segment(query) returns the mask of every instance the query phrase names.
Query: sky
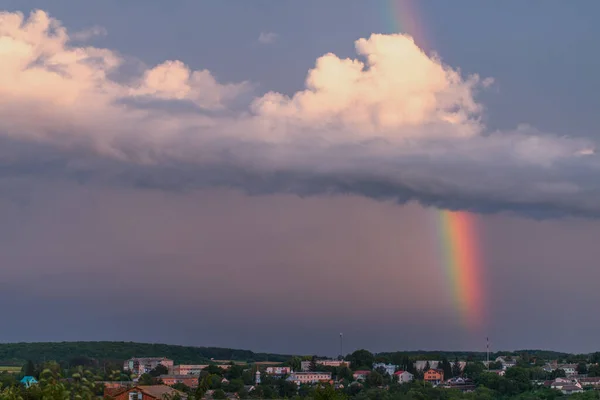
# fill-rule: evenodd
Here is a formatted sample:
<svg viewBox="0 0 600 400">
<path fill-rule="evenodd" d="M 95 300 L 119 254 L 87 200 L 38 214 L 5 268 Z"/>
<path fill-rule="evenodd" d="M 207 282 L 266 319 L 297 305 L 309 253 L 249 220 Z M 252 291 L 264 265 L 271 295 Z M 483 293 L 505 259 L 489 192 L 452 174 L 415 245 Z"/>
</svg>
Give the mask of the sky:
<svg viewBox="0 0 600 400">
<path fill-rule="evenodd" d="M 460 1 L 357 1 L 251 2 L 131 0 L 127 1 L 0 0 L 0 292 L 4 321 L 0 341 L 124 340 L 238 348 L 282 353 L 338 355 L 340 331 L 344 333 L 344 350 L 485 350 L 485 338 L 489 336 L 492 350 L 545 349 L 573 352 L 596 352 L 600 323 L 593 318 L 598 303 L 600 211 L 598 107 L 598 53 L 593 51 L 600 28 L 592 19 L 600 10 L 600 4 L 592 0 L 573 3 L 555 0 L 519 2 Z"/>
</svg>

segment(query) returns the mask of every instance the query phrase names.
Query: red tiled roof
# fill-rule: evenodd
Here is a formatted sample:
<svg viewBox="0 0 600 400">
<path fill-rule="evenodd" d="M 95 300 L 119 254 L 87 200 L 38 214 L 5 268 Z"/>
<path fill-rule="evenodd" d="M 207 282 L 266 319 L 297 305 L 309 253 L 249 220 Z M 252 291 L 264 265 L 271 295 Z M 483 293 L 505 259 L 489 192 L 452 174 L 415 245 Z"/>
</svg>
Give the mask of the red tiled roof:
<svg viewBox="0 0 600 400">
<path fill-rule="evenodd" d="M 405 371 L 400 370 L 398 371 L 397 371 L 393 374 L 396 375 L 400 375 L 404 373 Z"/>
</svg>

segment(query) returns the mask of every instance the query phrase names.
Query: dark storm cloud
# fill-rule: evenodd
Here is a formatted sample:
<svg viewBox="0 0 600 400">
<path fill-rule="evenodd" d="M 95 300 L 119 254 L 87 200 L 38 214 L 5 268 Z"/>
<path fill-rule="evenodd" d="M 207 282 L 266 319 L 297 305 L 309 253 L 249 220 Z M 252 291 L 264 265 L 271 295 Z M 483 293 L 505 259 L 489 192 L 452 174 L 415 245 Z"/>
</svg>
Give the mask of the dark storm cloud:
<svg viewBox="0 0 600 400">
<path fill-rule="evenodd" d="M 0 15 L 6 52 L 3 72 L 0 76 L 0 136 L 10 142 L 0 157 L 0 174 L 6 177 L 29 175 L 142 188 L 157 188 L 180 191 L 211 187 L 231 187 L 254 194 L 291 193 L 305 196 L 347 193 L 404 204 L 413 200 L 436 207 L 487 213 L 507 210 L 539 218 L 564 215 L 597 216 L 600 212 L 600 185 L 593 179 L 600 171 L 600 164 L 593 141 L 545 134 L 525 125 L 513 131 L 491 132 L 483 125 L 483 106 L 475 100 L 477 92 L 493 83 L 476 75 L 462 77 L 459 71 L 422 52 L 410 37 L 401 35 L 375 35 L 354 42 L 358 59 L 342 59 L 330 53 L 320 57 L 307 75 L 306 88 L 289 97 L 273 91 L 257 97 L 251 94 L 255 86 L 248 83 L 220 83 L 209 70 L 192 70 L 181 61 L 171 60 L 142 70 L 137 77 L 119 80 L 112 77 L 125 63 L 120 55 L 108 49 L 85 47 L 71 41 L 66 29 L 44 11 L 37 11 L 28 18 L 15 12 Z"/>
</svg>

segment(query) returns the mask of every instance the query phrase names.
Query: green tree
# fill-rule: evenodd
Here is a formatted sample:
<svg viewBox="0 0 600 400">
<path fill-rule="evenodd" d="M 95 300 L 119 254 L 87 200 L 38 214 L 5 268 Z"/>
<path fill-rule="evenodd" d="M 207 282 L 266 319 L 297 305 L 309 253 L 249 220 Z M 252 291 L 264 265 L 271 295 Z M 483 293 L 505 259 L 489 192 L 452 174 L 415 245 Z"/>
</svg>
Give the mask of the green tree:
<svg viewBox="0 0 600 400">
<path fill-rule="evenodd" d="M 316 357 L 313 357 L 310 362 L 309 369 L 309 371 L 314 372 L 318 370 L 317 361 L 316 362 Z"/>
<path fill-rule="evenodd" d="M 521 393 L 531 389 L 531 383 L 528 369 L 521 367 L 513 367 L 506 370 L 505 378 L 513 382 L 516 387 L 518 392 Z"/>
<path fill-rule="evenodd" d="M 23 398 L 21 394 L 17 388 L 15 387 L 8 387 L 3 389 L 0 393 L 0 400 L 23 400 Z"/>
<path fill-rule="evenodd" d="M 600 376 L 600 365 L 596 364 L 594 364 L 590 366 L 588 370 L 588 376 L 592 377 L 596 377 Z M 595 352 L 594 354 L 596 354 Z"/>
<path fill-rule="evenodd" d="M 579 362 L 577 366 L 577 370 L 578 374 L 583 375 L 588 374 L 588 368 L 586 362 Z"/>
<path fill-rule="evenodd" d="M 153 377 L 158 377 L 161 375 L 165 375 L 169 373 L 168 368 L 165 366 L 161 364 L 158 364 L 156 367 L 149 372 L 149 375 Z"/>
<path fill-rule="evenodd" d="M 353 373 L 351 369 L 345 365 L 339 367 L 336 375 L 338 380 L 345 380 L 349 382 L 353 381 Z"/>
<path fill-rule="evenodd" d="M 457 377 L 462 375 L 462 369 L 460 364 L 458 360 L 458 358 L 456 358 L 452 366 L 452 375 L 453 377 Z"/>
<path fill-rule="evenodd" d="M 562 378 L 566 377 L 566 372 L 562 369 L 556 369 L 551 372 L 551 376 L 550 377 L 551 379 L 555 379 L 559 377 L 563 377 Z"/>
<path fill-rule="evenodd" d="M 476 380 L 482 372 L 484 372 L 486 369 L 484 364 L 480 362 L 468 362 L 465 366 L 463 372 L 466 377 Z"/>
<path fill-rule="evenodd" d="M 147 373 L 145 373 L 140 376 L 139 381 L 138 381 L 140 385 L 155 385 L 156 383 L 154 377 Z"/>
<path fill-rule="evenodd" d="M 32 360 L 28 360 L 26 364 L 23 366 L 22 371 L 23 375 L 26 376 L 36 376 L 35 366 Z"/>
<path fill-rule="evenodd" d="M 244 367 L 236 364 L 237 365 L 232 365 L 230 368 L 225 371 L 225 377 L 229 380 L 240 379 L 242 376 L 244 371 Z"/>
<path fill-rule="evenodd" d="M 351 362 L 351 366 L 353 370 L 363 369 L 364 368 L 371 369 L 374 361 L 374 357 L 372 353 L 366 350 L 363 349 L 354 351 L 347 359 Z"/>
<path fill-rule="evenodd" d="M 244 383 L 242 379 L 233 379 L 223 386 L 223 389 L 227 392 L 233 393 L 238 392 L 244 387 Z"/>
<path fill-rule="evenodd" d="M 301 369 L 301 360 L 299 357 L 295 356 L 288 361 L 288 363 L 290 367 L 293 371 L 300 371 Z"/>
<path fill-rule="evenodd" d="M 377 387 L 383 385 L 384 381 L 383 376 L 382 374 L 375 370 L 376 371 L 373 371 L 367 375 L 366 382 L 369 387 Z"/>
<path fill-rule="evenodd" d="M 216 389 L 213 393 L 212 397 L 215 399 L 222 400 L 227 398 L 226 393 L 221 389 Z"/>
<path fill-rule="evenodd" d="M 210 388 L 211 380 L 211 375 L 205 375 L 199 377 L 198 386 L 196 390 L 196 397 L 199 399 L 203 398 L 206 393 Z"/>
<path fill-rule="evenodd" d="M 298 389 L 297 385 L 293 382 L 282 379 L 280 379 L 278 383 L 279 395 L 282 398 L 291 398 L 297 394 Z"/>
<path fill-rule="evenodd" d="M 426 363 L 423 369 L 423 372 L 426 372 L 430 370 L 431 368 L 429 361 L 426 361 Z"/>
<path fill-rule="evenodd" d="M 438 368 L 443 370 L 445 379 L 447 377 L 451 377 L 452 375 L 452 366 L 448 359 L 449 358 L 443 357 L 442 361 L 441 361 L 439 366 L 438 364 Z"/>
<path fill-rule="evenodd" d="M 320 386 L 316 388 L 312 394 L 312 398 L 315 400 L 346 400 L 347 396 L 341 391 L 337 391 L 330 385 L 323 385 L 325 386 Z"/>
<path fill-rule="evenodd" d="M 205 371 L 209 374 L 214 375 L 216 375 L 223 376 L 224 370 L 217 365 L 213 364 L 212 364 L 202 370 Z"/>
<path fill-rule="evenodd" d="M 209 376 L 209 388 L 213 390 L 220 389 L 221 387 L 221 381 L 224 378 L 218 375 L 212 374 L 210 375 Z"/>
</svg>

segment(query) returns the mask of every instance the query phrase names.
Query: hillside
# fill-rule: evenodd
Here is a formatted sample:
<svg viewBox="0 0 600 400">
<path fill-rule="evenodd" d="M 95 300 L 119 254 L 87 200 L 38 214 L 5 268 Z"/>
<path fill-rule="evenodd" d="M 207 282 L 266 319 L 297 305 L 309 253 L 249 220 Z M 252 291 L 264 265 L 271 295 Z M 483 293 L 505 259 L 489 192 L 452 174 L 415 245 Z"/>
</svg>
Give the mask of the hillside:
<svg viewBox="0 0 600 400">
<path fill-rule="evenodd" d="M 0 365 L 19 365 L 30 359 L 35 362 L 47 360 L 63 361 L 67 362 L 74 359 L 90 359 L 120 362 L 132 357 L 140 357 L 163 356 L 173 359 L 176 363 L 189 364 L 197 364 L 208 363 L 211 358 L 219 360 L 252 361 L 286 361 L 290 356 L 277 354 L 257 353 L 247 350 L 242 350 L 225 348 L 182 346 L 174 345 L 128 342 L 45 342 L 23 343 L 0 343 Z"/>
</svg>

